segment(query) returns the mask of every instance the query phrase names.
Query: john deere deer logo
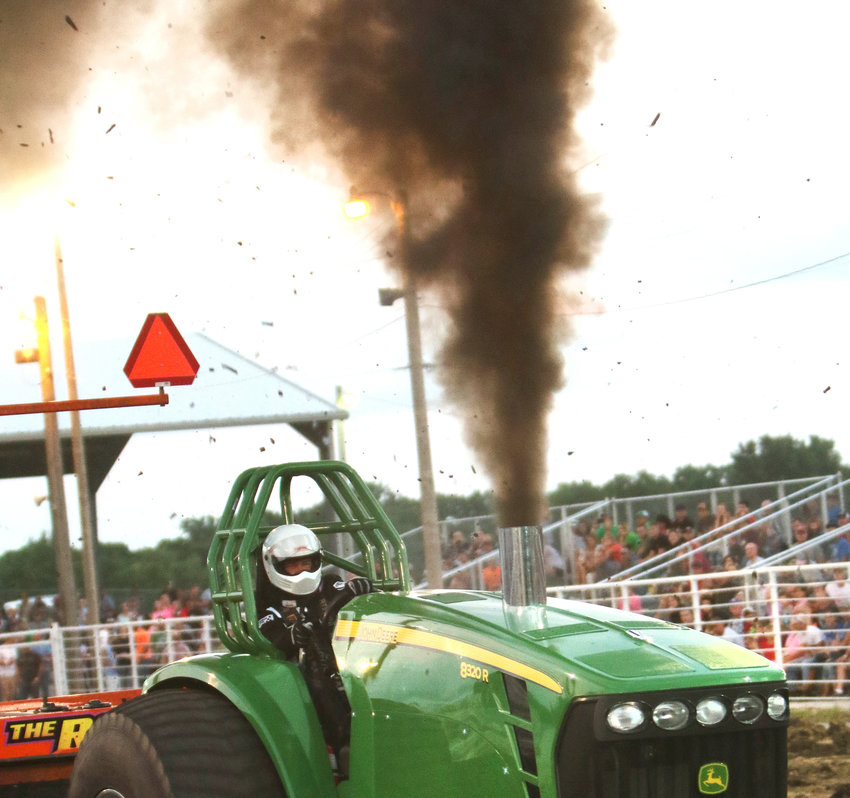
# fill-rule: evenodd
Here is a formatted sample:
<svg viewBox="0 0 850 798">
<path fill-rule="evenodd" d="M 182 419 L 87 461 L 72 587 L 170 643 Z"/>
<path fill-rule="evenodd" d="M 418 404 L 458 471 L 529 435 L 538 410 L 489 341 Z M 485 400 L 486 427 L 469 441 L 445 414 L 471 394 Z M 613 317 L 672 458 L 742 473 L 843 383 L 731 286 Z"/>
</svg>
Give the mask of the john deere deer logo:
<svg viewBox="0 0 850 798">
<path fill-rule="evenodd" d="M 729 777 L 728 766 L 723 763 L 715 762 L 703 765 L 700 769 L 698 779 L 698 787 L 701 794 L 718 794 L 726 791 L 728 785 Z"/>
</svg>

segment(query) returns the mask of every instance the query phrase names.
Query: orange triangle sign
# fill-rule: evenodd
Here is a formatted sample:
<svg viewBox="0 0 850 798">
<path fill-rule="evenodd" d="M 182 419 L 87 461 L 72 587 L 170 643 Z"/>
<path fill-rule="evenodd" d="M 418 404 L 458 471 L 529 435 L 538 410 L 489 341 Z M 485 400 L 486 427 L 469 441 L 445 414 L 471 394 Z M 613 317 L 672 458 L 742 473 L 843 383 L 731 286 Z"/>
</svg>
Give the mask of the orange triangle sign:
<svg viewBox="0 0 850 798">
<path fill-rule="evenodd" d="M 160 383 L 169 383 L 173 385 L 187 385 L 192 383 L 199 369 L 199 364 L 167 313 L 154 313 L 148 315 L 145 321 L 124 368 L 124 372 L 135 388 L 153 387 Z"/>
</svg>

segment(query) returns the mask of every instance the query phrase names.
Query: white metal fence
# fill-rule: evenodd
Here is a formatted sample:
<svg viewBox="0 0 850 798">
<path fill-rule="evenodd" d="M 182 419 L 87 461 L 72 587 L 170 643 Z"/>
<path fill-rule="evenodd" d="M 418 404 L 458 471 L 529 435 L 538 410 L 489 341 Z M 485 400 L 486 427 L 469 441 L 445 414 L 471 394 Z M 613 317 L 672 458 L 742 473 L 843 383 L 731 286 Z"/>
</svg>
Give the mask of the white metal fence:
<svg viewBox="0 0 850 798">
<path fill-rule="evenodd" d="M 0 635 L 0 698 L 7 700 L 18 698 L 54 696 L 110 690 L 139 688 L 146 677 L 161 665 L 192 654 L 216 652 L 225 650 L 217 636 L 212 615 L 112 623 L 89 626 L 61 627 L 55 624 L 48 628 L 11 632 Z M 3 682 L 3 662 L 13 662 L 14 675 Z"/>
</svg>

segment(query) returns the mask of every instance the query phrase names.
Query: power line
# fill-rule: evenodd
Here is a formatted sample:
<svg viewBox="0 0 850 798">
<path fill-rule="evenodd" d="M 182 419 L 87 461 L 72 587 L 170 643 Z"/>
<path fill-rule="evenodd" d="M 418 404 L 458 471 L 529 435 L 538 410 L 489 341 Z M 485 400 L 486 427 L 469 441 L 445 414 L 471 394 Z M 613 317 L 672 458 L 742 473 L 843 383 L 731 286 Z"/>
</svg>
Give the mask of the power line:
<svg viewBox="0 0 850 798">
<path fill-rule="evenodd" d="M 651 304 L 628 307 L 621 307 L 599 310 L 593 310 L 566 312 L 561 315 L 570 316 L 598 316 L 613 313 L 620 313 L 654 309 L 712 298 L 789 278 L 836 262 L 850 255 L 850 251 L 826 260 L 785 273 L 749 283 L 699 295 L 670 300 Z"/>
</svg>

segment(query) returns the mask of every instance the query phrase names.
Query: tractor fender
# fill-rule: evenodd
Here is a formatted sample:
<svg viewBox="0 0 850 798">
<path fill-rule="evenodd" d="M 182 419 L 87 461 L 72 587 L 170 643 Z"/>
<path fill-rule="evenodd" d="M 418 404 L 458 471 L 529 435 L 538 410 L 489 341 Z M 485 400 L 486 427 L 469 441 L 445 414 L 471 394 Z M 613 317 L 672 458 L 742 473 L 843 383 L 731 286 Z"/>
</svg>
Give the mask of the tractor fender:
<svg viewBox="0 0 850 798">
<path fill-rule="evenodd" d="M 288 795 L 294 798 L 309 796 L 336 798 L 337 794 L 327 749 L 315 710 L 302 674 L 297 665 L 283 660 L 252 655 L 227 653 L 219 655 L 201 655 L 180 660 L 160 668 L 146 680 L 142 691 L 146 693 L 172 688 L 211 689 L 225 697 L 242 712 L 256 732 L 270 756 Z"/>
</svg>

